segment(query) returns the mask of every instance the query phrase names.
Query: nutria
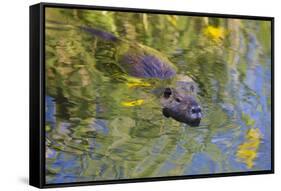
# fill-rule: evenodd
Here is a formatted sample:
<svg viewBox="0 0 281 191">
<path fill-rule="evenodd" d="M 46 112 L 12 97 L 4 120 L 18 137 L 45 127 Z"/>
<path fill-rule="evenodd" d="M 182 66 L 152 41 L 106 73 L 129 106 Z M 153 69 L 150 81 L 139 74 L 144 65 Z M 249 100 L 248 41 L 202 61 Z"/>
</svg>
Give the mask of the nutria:
<svg viewBox="0 0 281 191">
<path fill-rule="evenodd" d="M 146 79 L 157 79 L 163 81 L 162 86 L 164 86 L 161 97 L 162 111 L 163 115 L 168 118 L 170 117 L 180 122 L 186 123 L 191 126 L 199 126 L 202 115 L 201 108 L 195 98 L 197 86 L 192 79 L 185 75 L 177 74 L 177 69 L 174 64 L 172 64 L 166 56 L 154 49 L 144 45 L 134 42 L 130 42 L 123 39 L 119 38 L 112 34 L 98 29 L 87 27 L 78 27 L 82 30 L 90 34 L 106 41 L 110 41 L 118 44 L 118 49 L 116 55 L 116 60 L 118 65 L 123 72 L 131 76 Z"/>
</svg>

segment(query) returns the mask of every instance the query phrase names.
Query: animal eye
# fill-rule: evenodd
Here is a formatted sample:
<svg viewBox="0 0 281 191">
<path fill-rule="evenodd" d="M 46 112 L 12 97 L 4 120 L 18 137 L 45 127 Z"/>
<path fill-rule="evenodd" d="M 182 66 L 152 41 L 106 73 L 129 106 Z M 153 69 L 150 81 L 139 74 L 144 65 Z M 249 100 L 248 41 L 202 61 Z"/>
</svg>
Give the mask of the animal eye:
<svg viewBox="0 0 281 191">
<path fill-rule="evenodd" d="M 201 108 L 198 108 L 197 111 L 200 112 L 201 112 Z"/>
<path fill-rule="evenodd" d="M 175 98 L 176 103 L 177 102 L 181 102 L 182 101 L 178 98 Z"/>
<path fill-rule="evenodd" d="M 197 112 L 196 111 L 193 107 L 193 109 L 191 109 L 191 111 L 193 114 Z"/>
<path fill-rule="evenodd" d="M 169 98 L 172 93 L 172 90 L 170 88 L 166 88 L 164 92 L 164 96 L 165 98 Z"/>
</svg>

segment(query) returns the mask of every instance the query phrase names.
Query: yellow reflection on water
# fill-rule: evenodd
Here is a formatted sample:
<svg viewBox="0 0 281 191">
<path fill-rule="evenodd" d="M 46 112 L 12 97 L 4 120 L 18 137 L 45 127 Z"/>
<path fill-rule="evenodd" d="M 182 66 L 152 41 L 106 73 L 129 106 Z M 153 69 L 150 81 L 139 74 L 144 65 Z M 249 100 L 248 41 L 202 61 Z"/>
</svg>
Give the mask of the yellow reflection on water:
<svg viewBox="0 0 281 191">
<path fill-rule="evenodd" d="M 254 160 L 255 160 L 257 156 L 257 152 L 259 148 L 261 140 L 261 134 L 259 129 L 257 128 L 250 128 L 245 137 L 245 142 L 239 146 L 237 151 L 236 155 L 239 161 L 244 162 L 247 166 L 248 168 L 252 168 L 254 164 Z"/>
</svg>

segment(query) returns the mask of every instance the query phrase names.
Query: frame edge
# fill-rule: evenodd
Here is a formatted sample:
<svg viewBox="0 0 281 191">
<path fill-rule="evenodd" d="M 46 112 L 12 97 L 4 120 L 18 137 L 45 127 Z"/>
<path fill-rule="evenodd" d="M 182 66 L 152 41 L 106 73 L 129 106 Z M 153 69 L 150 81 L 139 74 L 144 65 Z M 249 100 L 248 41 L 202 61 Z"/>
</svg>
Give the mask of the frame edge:
<svg viewBox="0 0 281 191">
<path fill-rule="evenodd" d="M 41 4 L 36 4 L 29 7 L 29 51 L 30 49 L 29 58 L 30 65 L 29 70 L 29 86 L 30 84 L 29 93 L 29 184 L 36 187 L 41 188 L 43 187 L 42 180 L 42 171 L 41 158 L 42 154 L 41 145 L 41 133 L 40 116 L 41 112 L 40 93 L 40 86 L 41 76 L 40 72 L 41 64 L 40 56 L 41 48 L 41 42 L 40 44 L 42 34 L 40 30 L 41 20 Z"/>
</svg>

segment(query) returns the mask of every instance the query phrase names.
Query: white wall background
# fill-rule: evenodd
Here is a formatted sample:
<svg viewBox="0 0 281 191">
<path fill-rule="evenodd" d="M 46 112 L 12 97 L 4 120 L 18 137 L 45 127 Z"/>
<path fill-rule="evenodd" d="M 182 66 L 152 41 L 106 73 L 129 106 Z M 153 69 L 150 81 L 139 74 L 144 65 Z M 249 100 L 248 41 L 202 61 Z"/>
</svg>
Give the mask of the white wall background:
<svg viewBox="0 0 281 191">
<path fill-rule="evenodd" d="M 0 121 L 0 190 L 7 191 L 11 190 L 16 191 L 31 190 L 37 190 L 28 185 L 28 108 L 29 106 L 28 99 L 29 83 L 28 85 L 29 67 L 28 59 L 29 51 L 29 19 L 28 6 L 39 2 L 35 0 L 10 0 L 8 1 L 1 1 L 0 12 Z M 263 175 L 236 177 L 201 179 L 172 181 L 145 183 L 117 184 L 113 185 L 92 186 L 57 189 L 51 190 L 95 190 L 106 191 L 121 190 L 125 191 L 158 190 L 208 190 L 225 191 L 250 190 L 254 191 L 263 190 L 279 190 L 281 185 L 280 156 L 280 130 L 281 118 L 279 117 L 281 110 L 281 105 L 280 101 L 281 91 L 278 87 L 281 82 L 281 75 L 277 75 L 281 72 L 279 52 L 281 48 L 280 36 L 281 32 L 281 16 L 280 5 L 278 5 L 278 0 L 193 0 L 86 0 L 80 1 L 76 0 L 55 0 L 52 2 L 95 5 L 148 8 L 202 12 L 271 16 L 276 17 L 275 22 L 276 26 L 275 35 L 275 50 L 276 95 L 275 93 L 276 102 L 275 106 L 276 116 L 275 134 L 276 140 L 276 175 Z"/>
</svg>

